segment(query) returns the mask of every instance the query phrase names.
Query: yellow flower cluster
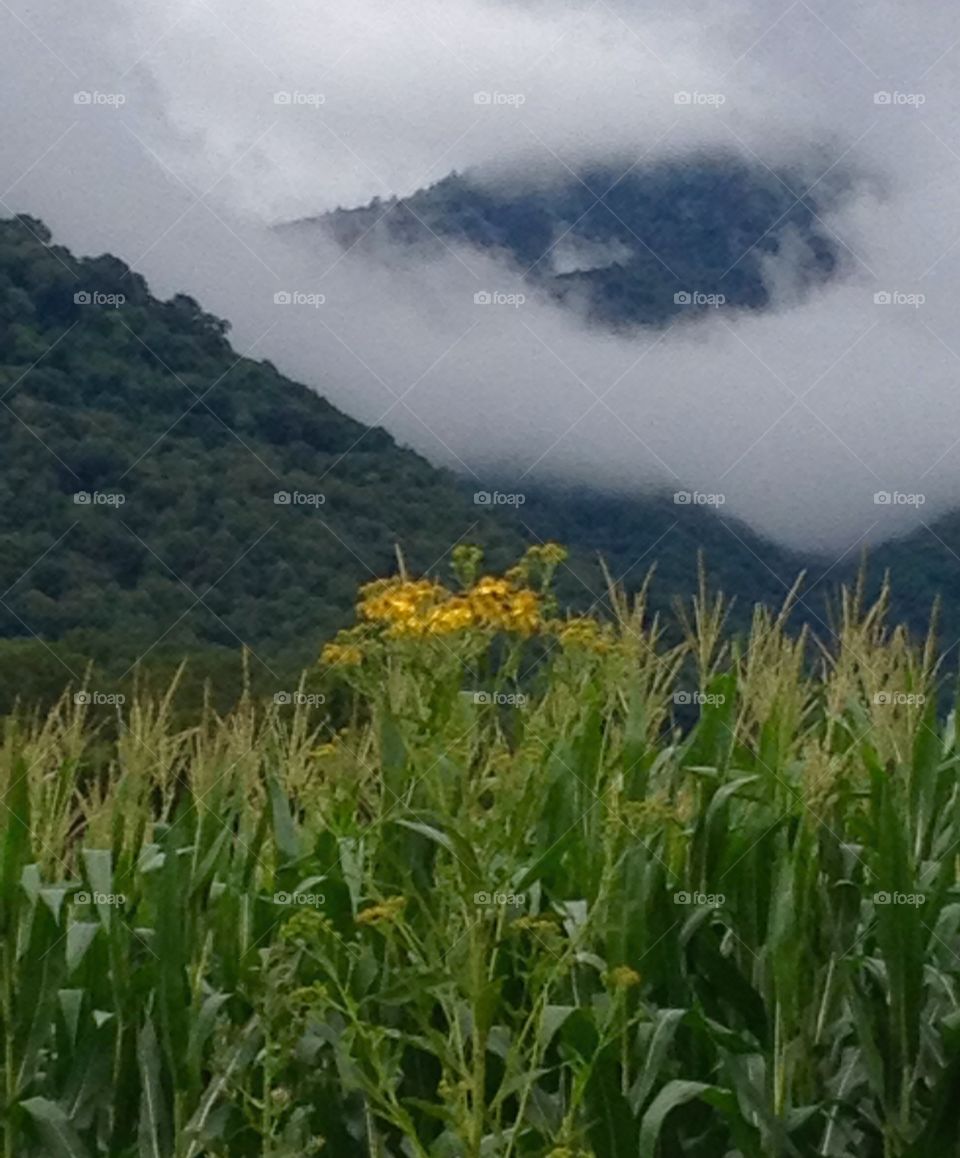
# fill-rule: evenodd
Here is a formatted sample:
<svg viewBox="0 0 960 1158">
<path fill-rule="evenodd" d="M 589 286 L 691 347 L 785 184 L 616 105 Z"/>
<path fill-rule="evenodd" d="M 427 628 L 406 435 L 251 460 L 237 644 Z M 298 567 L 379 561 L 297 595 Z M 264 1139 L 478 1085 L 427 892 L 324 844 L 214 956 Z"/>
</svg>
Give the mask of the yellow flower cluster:
<svg viewBox="0 0 960 1158">
<path fill-rule="evenodd" d="M 401 914 L 406 905 L 406 898 L 401 896 L 393 896 L 378 904 L 371 906 L 357 914 L 355 920 L 358 925 L 368 926 L 394 922 Z"/>
<path fill-rule="evenodd" d="M 361 618 L 377 623 L 386 623 L 398 634 L 406 634 L 408 628 L 414 624 L 422 622 L 428 613 L 442 597 L 446 590 L 439 584 L 428 579 L 412 580 L 393 578 L 375 581 L 361 588 L 358 611 Z"/>
<path fill-rule="evenodd" d="M 333 641 L 324 646 L 321 656 L 321 661 L 329 665 L 358 666 L 363 660 L 363 653 L 360 647 L 355 644 L 341 643 Z"/>
<path fill-rule="evenodd" d="M 547 617 L 556 612 L 549 586 L 554 571 L 567 557 L 566 549 L 552 542 L 530 547 L 516 566 L 502 576 L 476 575 L 483 554 L 479 548 L 461 545 L 454 549 L 451 567 L 463 589 L 458 592 L 431 578 L 412 579 L 404 574 L 371 582 L 360 589 L 357 609 L 359 624 L 340 633 L 322 649 L 321 661 L 330 666 L 356 667 L 372 656 L 374 644 L 383 639 L 424 639 L 468 632 L 491 634 L 502 632 L 525 638 L 541 633 L 555 633 L 565 647 L 578 647 L 600 653 L 610 650 L 614 636 L 610 628 L 587 616 L 561 620 Z"/>
<path fill-rule="evenodd" d="M 419 637 L 450 634 L 470 628 L 512 632 L 527 635 L 534 633 L 540 625 L 540 603 L 536 593 L 528 589 L 516 587 L 504 578 L 484 576 L 462 594 L 455 594 L 432 580 L 393 579 L 378 581 L 362 589 L 358 613 L 367 621 L 384 625 L 390 637 Z"/>
<path fill-rule="evenodd" d="M 564 647 L 577 647 L 600 654 L 607 652 L 610 648 L 609 628 L 593 618 L 588 616 L 581 616 L 562 621 L 554 621 L 550 626 Z"/>
<path fill-rule="evenodd" d="M 624 989 L 634 987 L 640 984 L 642 979 L 639 973 L 630 967 L 625 965 L 619 965 L 612 969 L 608 975 L 608 979 L 611 985 L 615 988 Z"/>
</svg>

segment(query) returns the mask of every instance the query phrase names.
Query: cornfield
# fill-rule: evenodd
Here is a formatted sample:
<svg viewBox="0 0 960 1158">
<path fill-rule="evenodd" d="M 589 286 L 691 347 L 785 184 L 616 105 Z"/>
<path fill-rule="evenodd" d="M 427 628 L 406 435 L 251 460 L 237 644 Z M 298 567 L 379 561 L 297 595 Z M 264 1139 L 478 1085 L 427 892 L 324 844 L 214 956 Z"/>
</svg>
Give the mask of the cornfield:
<svg viewBox="0 0 960 1158">
<path fill-rule="evenodd" d="M 550 575 L 563 553 L 541 550 L 503 578 L 476 577 L 477 556 L 458 556 L 459 592 L 403 575 L 362 592 L 357 628 L 330 644 L 318 683 L 185 726 L 173 722 L 170 699 L 137 698 L 106 718 L 92 713 L 88 695 L 69 696 L 45 719 L 25 712 L 4 722 L 0 760 L 0 994 L 3 1158 L 294 1156 L 441 1158 L 751 1158 L 770 1155 L 846 1158 L 947 1158 L 960 1153 L 956 1099 L 960 1083 L 960 798 L 954 713 L 944 711 L 935 643 L 914 644 L 854 591 L 843 593 L 834 623 L 817 640 L 789 632 L 786 611 L 756 610 L 748 639 L 727 637 L 724 601 L 702 589 L 669 632 L 646 612 L 644 591 L 632 601 L 612 590 L 610 617 L 562 619 L 550 602 Z M 336 686 L 347 713 L 332 723 L 318 688 Z"/>
</svg>

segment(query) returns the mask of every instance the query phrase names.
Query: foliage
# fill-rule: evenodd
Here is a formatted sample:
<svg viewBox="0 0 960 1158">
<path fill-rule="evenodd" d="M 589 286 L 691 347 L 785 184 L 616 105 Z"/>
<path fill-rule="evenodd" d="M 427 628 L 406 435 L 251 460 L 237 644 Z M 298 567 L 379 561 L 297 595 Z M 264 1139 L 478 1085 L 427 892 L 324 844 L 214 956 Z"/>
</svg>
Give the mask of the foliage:
<svg viewBox="0 0 960 1158">
<path fill-rule="evenodd" d="M 383 430 L 367 428 L 341 414 L 315 393 L 282 377 L 270 364 L 238 357 L 225 340 L 226 325 L 181 294 L 164 303 L 151 297 L 143 280 L 114 257 L 79 260 L 52 244 L 41 222 L 23 218 L 0 222 L 0 456 L 0 634 L 17 642 L 0 646 L 5 665 L 50 672 L 47 690 L 58 695 L 66 681 L 80 682 L 87 662 L 94 661 L 101 683 L 120 678 L 137 659 L 168 673 L 188 653 L 205 675 L 233 686 L 241 643 L 252 649 L 255 678 L 272 691 L 315 660 L 322 640 L 348 622 L 357 583 L 391 571 L 397 541 L 404 541 L 416 566 L 442 565 L 446 553 L 467 528 L 504 562 L 523 547 L 520 531 L 475 506 L 450 477 L 394 443 Z M 323 496 L 317 504 L 275 503 L 277 494 Z M 122 504 L 74 501 L 77 494 L 123 499 Z M 120 306 L 96 304 L 123 296 Z"/>
<path fill-rule="evenodd" d="M 649 1158 L 779 1155 L 884 1158 L 958 1155 L 953 1099 L 960 1074 L 960 902 L 955 851 L 960 829 L 955 718 L 937 719 L 935 652 L 884 626 L 885 599 L 864 611 L 858 591 L 845 595 L 837 637 L 821 643 L 785 631 L 785 615 L 757 609 L 745 646 L 727 637 L 724 604 L 701 588 L 673 644 L 640 597 L 611 592 L 612 620 L 569 619 L 552 607 L 548 577 L 562 553 L 554 546 L 531 553 L 504 577 L 484 573 L 476 551 L 458 551 L 450 586 L 409 574 L 361 592 L 357 628 L 336 642 L 323 687 L 344 686 L 354 697 L 353 723 L 333 734 L 317 696 L 263 710 L 251 701 L 184 731 L 172 726 L 168 700 L 132 702 L 106 755 L 82 708 L 67 700 L 45 719 L 7 721 L 0 753 L 0 1001 L 5 1157 L 368 1155 Z"/>
</svg>

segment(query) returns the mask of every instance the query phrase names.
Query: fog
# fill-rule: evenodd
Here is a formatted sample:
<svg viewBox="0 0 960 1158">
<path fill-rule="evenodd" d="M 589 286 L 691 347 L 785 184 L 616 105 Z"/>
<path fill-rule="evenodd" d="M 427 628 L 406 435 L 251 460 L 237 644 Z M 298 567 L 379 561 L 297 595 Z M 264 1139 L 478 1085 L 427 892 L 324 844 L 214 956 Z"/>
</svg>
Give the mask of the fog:
<svg viewBox="0 0 960 1158">
<path fill-rule="evenodd" d="M 143 274 L 160 297 L 184 290 L 232 322 L 236 350 L 269 359 L 349 413 L 474 480 L 497 477 L 519 491 L 553 481 L 638 493 L 653 488 L 722 496 L 724 511 L 791 545 L 838 554 L 865 538 L 876 541 L 960 504 L 960 338 L 956 318 L 960 270 L 960 15 L 934 3 L 732 4 L 507 3 L 357 0 L 352 5 L 157 0 L 144 10 L 103 3 L 90 13 L 61 2 L 12 1 L 0 9 L 0 83 L 8 129 L 0 146 L 0 210 L 42 216 L 59 241 L 83 253 L 114 252 Z M 665 158 L 681 163 L 706 148 L 785 174 L 795 197 L 811 189 L 825 203 L 821 224 L 842 256 L 837 276 L 811 295 L 797 292 L 789 242 L 766 272 L 775 303 L 767 313 L 715 311 L 667 327 L 617 336 L 544 299 L 501 259 L 446 244 L 438 254 L 344 252 L 319 237 L 309 248 L 272 231 L 276 223 L 415 190 L 458 169 L 506 190 L 572 177 L 580 165 L 599 161 L 619 172 Z M 526 299 L 477 305 L 480 291 Z"/>
</svg>

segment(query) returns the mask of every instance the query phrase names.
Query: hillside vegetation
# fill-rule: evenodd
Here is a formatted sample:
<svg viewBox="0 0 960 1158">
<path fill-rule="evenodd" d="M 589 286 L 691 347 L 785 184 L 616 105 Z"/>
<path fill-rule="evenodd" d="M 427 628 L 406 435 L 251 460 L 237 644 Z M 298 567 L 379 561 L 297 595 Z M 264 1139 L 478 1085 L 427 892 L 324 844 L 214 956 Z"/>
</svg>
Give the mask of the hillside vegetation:
<svg viewBox="0 0 960 1158">
<path fill-rule="evenodd" d="M 270 363 L 243 357 L 228 344 L 228 325 L 182 294 L 159 302 L 139 276 L 114 256 L 80 259 L 52 243 L 42 222 L 20 217 L 0 224 L 0 714 L 16 702 L 51 704 L 67 685 L 130 695 L 134 678 L 164 688 L 184 658 L 189 660 L 177 702 L 198 710 L 207 679 L 224 709 L 243 684 L 243 646 L 254 691 L 268 696 L 292 688 L 332 634 L 352 621 L 356 585 L 396 572 L 398 545 L 414 571 L 448 577 L 452 547 L 465 539 L 483 545 L 493 566 L 503 566 L 529 544 L 557 538 L 571 547 L 556 579 L 560 604 L 581 610 L 608 606 L 599 555 L 616 578 L 635 591 L 655 565 L 649 605 L 661 612 L 696 589 L 700 552 L 717 587 L 737 597 L 730 625 L 747 630 L 755 603 L 777 604 L 805 567 L 809 577 L 790 619 L 829 634 L 826 598 L 839 582 L 853 578 L 858 559 L 806 559 L 772 545 L 722 513 L 673 503 L 670 496 L 614 497 L 586 492 L 530 491 L 520 509 L 477 506 L 466 484 L 341 413 L 314 391 L 283 377 Z M 922 637 L 934 598 L 941 596 L 944 646 L 960 638 L 960 520 L 949 515 L 930 529 L 875 550 L 871 571 L 875 590 L 885 567 L 893 571 L 894 615 Z"/>
</svg>

